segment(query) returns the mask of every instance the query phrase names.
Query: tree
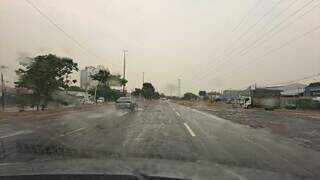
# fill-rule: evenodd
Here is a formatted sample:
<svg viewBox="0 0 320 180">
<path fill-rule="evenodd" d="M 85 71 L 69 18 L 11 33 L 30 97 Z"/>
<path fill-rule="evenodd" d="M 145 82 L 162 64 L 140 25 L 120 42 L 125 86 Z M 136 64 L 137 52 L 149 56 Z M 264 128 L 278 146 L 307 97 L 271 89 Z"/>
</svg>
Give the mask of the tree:
<svg viewBox="0 0 320 180">
<path fill-rule="evenodd" d="M 86 91 L 78 86 L 71 86 L 66 90 L 71 91 L 75 91 L 84 92 Z"/>
<path fill-rule="evenodd" d="M 110 86 L 110 82 L 112 81 L 114 82 L 115 81 L 119 83 L 121 85 L 126 84 L 128 81 L 120 76 L 121 75 L 113 75 L 107 70 L 99 70 L 99 72 L 93 75 L 91 75 L 91 78 L 98 81 L 97 89 L 94 88 L 89 90 L 89 92 L 92 96 L 93 95 L 96 93 L 97 97 L 103 97 L 107 100 L 113 100 L 113 101 L 119 98 L 120 94 L 119 92 L 111 89 Z"/>
<path fill-rule="evenodd" d="M 34 58 L 30 58 L 30 63 L 23 63 L 19 64 L 24 68 L 19 68 L 16 72 L 20 79 L 16 82 L 15 81 L 16 87 L 32 89 L 36 105 L 38 111 L 41 104 L 43 111 L 46 106 L 53 92 L 61 88 L 67 89 L 71 83 L 76 81 L 69 81 L 69 75 L 74 71 L 78 71 L 78 64 L 73 62 L 73 59 L 65 57 L 59 57 L 53 54 L 41 55 Z"/>
<path fill-rule="evenodd" d="M 126 79 L 122 78 L 119 79 L 121 85 L 124 86 L 125 86 L 128 81 Z"/>
<path fill-rule="evenodd" d="M 160 99 L 160 95 L 159 92 L 155 92 L 153 96 L 153 99 Z"/>
<path fill-rule="evenodd" d="M 142 94 L 142 90 L 139 88 L 135 88 L 135 89 L 131 94 L 136 97 L 140 96 Z"/>
<path fill-rule="evenodd" d="M 99 70 L 99 72 L 95 74 L 90 76 L 93 80 L 97 80 L 99 83 L 100 84 L 104 84 L 106 85 L 108 81 L 110 81 L 112 77 L 112 76 L 108 70 Z"/>
<path fill-rule="evenodd" d="M 203 97 L 207 96 L 207 92 L 205 91 L 199 91 L 199 93 L 198 93 L 200 97 L 202 96 Z"/>
<path fill-rule="evenodd" d="M 141 94 L 144 98 L 148 99 L 152 99 L 154 97 L 155 89 L 151 83 L 143 83 L 142 92 L 142 94 Z"/>
<path fill-rule="evenodd" d="M 195 100 L 199 98 L 197 95 L 190 92 L 187 92 L 187 94 L 186 92 L 182 98 L 184 100 Z"/>
</svg>

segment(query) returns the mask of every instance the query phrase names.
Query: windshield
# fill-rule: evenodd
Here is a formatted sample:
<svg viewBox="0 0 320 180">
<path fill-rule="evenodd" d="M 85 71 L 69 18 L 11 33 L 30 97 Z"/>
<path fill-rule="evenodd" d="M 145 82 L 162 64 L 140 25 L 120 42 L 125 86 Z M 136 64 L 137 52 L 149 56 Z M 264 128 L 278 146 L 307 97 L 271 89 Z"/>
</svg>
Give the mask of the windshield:
<svg viewBox="0 0 320 180">
<path fill-rule="evenodd" d="M 139 178 L 158 176 L 162 177 L 196 179 L 319 179 L 320 172 L 320 0 L 117 0 L 0 0 L 0 176 L 23 174 L 70 174 L 74 173 L 91 174 L 132 175 Z"/>
</svg>

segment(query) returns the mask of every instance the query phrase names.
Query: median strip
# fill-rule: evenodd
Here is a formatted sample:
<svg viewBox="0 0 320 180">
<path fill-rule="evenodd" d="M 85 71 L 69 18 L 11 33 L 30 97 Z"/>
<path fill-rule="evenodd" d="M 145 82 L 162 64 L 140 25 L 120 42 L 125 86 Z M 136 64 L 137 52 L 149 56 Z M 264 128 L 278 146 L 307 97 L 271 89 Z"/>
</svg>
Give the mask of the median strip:
<svg viewBox="0 0 320 180">
<path fill-rule="evenodd" d="M 187 123 L 184 123 L 184 127 L 185 126 L 192 137 L 196 136 L 192 129 L 191 129 Z"/>
</svg>

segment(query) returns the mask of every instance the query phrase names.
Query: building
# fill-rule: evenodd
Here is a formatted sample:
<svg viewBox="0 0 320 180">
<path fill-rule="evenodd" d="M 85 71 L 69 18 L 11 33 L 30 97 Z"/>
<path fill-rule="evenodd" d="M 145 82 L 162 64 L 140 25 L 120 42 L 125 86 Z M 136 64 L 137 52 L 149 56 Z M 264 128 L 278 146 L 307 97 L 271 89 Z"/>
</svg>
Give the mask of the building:
<svg viewBox="0 0 320 180">
<path fill-rule="evenodd" d="M 224 101 L 230 101 L 235 100 L 241 97 L 242 93 L 242 90 L 224 90 L 222 95 L 221 98 Z"/>
<path fill-rule="evenodd" d="M 309 85 L 305 87 L 304 94 L 304 96 L 316 97 L 320 97 L 320 82 L 313 82 L 315 83 L 310 83 Z"/>
<path fill-rule="evenodd" d="M 210 101 L 221 100 L 221 96 L 222 94 L 218 92 L 211 92 L 207 93 L 207 94 Z"/>
<path fill-rule="evenodd" d="M 257 88 L 250 91 L 250 94 L 252 98 L 252 106 L 255 107 L 280 107 L 280 101 L 281 91 L 283 90 L 278 90 L 263 88 Z"/>
<path fill-rule="evenodd" d="M 80 87 L 83 89 L 87 90 L 91 88 L 92 87 L 97 85 L 97 81 L 92 80 L 91 76 L 97 73 L 101 70 L 109 70 L 103 66 L 100 65 L 96 67 L 90 66 L 85 67 L 85 69 L 81 70 L 80 73 Z"/>
<path fill-rule="evenodd" d="M 304 92 L 305 88 L 307 85 L 299 83 L 292 83 L 294 84 L 282 85 L 274 86 L 270 86 L 266 87 L 267 89 L 280 90 L 281 90 L 281 96 L 289 97 L 302 96 Z"/>
</svg>

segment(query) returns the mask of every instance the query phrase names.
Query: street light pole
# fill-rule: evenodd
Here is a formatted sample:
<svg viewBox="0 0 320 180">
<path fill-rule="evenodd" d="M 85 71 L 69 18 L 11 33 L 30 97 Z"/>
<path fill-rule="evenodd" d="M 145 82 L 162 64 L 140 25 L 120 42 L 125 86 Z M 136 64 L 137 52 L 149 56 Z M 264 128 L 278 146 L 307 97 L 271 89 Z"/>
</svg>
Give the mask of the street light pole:
<svg viewBox="0 0 320 180">
<path fill-rule="evenodd" d="M 144 77 L 145 73 L 143 71 L 142 78 L 142 84 L 144 84 Z"/>
<path fill-rule="evenodd" d="M 122 60 L 124 60 L 123 65 L 123 79 L 127 78 L 126 77 L 126 52 L 129 52 L 127 50 L 123 50 L 124 59 Z M 125 95 L 125 84 L 123 84 L 123 92 Z"/>
<path fill-rule="evenodd" d="M 1 88 L 2 91 L 2 95 L 1 100 L 2 102 L 1 101 L 2 106 L 2 110 L 4 113 L 5 105 L 5 86 L 4 81 L 3 74 L 1 71 L 1 83 L 2 89 Z"/>
<path fill-rule="evenodd" d="M 2 70 L 8 68 L 7 66 L 2 65 L 0 66 L 1 72 L 1 87 L 2 93 L 1 100 L 2 110 L 4 113 L 5 105 L 5 93 L 6 89 L 5 88 L 5 84 Z"/>
</svg>

